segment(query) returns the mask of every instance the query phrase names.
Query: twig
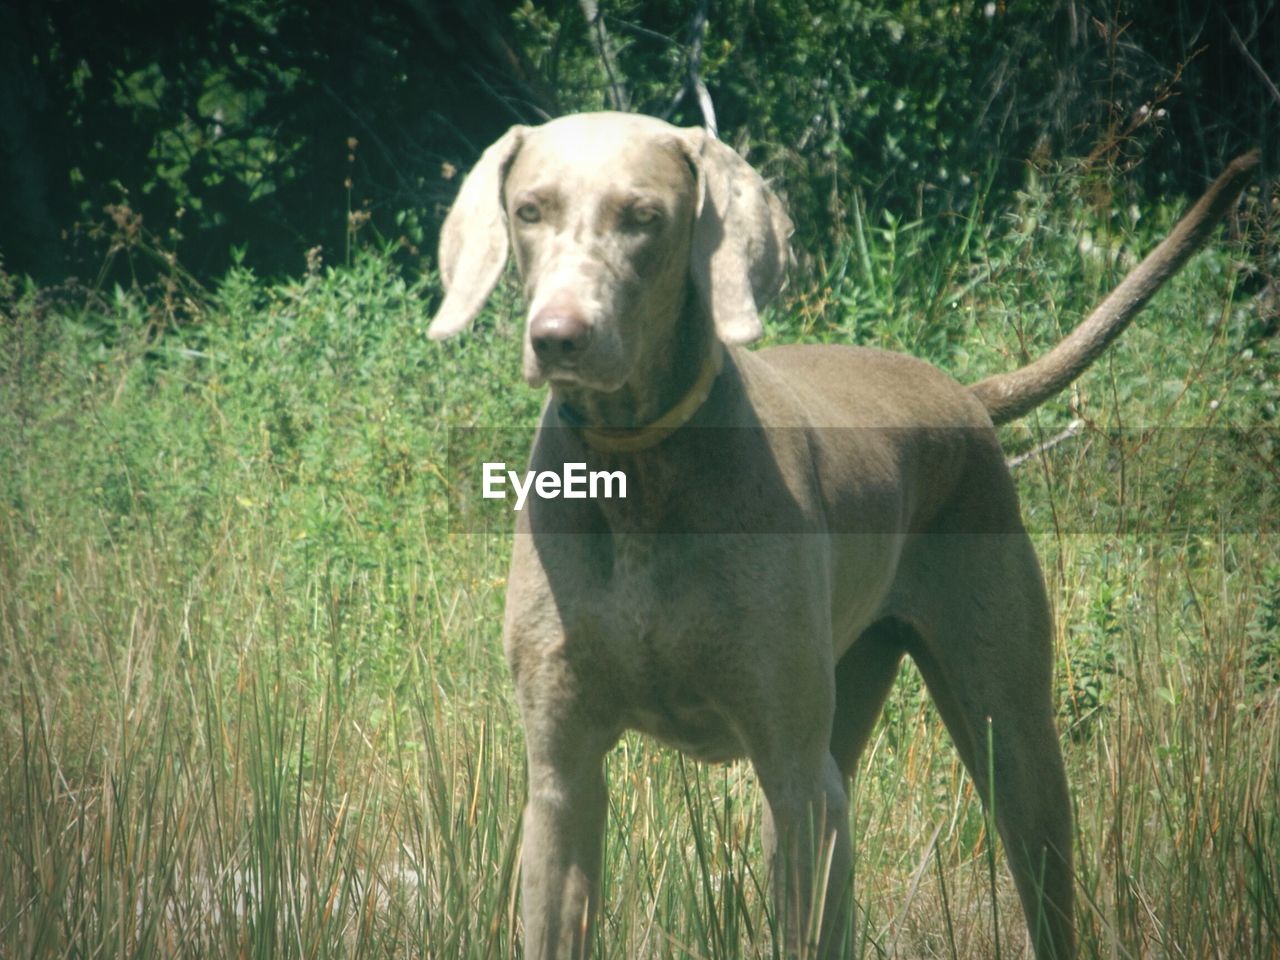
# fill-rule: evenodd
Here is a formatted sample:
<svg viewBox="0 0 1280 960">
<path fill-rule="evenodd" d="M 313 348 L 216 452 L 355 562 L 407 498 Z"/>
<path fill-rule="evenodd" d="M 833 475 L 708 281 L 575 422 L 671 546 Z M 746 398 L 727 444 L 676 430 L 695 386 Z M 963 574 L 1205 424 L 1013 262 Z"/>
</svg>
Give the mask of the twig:
<svg viewBox="0 0 1280 960">
<path fill-rule="evenodd" d="M 601 14 L 599 0 L 580 0 L 580 7 L 588 25 L 593 45 L 604 67 L 608 81 L 608 98 L 611 109 L 627 112 L 630 106 L 628 94 L 624 84 L 619 80 L 609 36 L 606 30 L 604 19 Z"/>
<path fill-rule="evenodd" d="M 604 15 L 605 21 L 621 31 L 640 38 L 660 42 L 671 47 L 680 47 L 679 41 L 667 35 L 647 28 L 633 22 L 612 16 Z"/>
<path fill-rule="evenodd" d="M 1248 63 L 1257 74 L 1266 88 L 1279 105 L 1280 103 L 1280 92 L 1275 83 L 1271 80 L 1257 60 L 1251 55 L 1232 22 L 1227 18 L 1227 23 L 1231 33 L 1231 37 L 1233 42 Z"/>
<path fill-rule="evenodd" d="M 482 39 L 490 54 L 501 65 L 505 78 L 512 80 L 520 88 L 520 92 L 532 102 L 539 114 L 546 118 L 558 115 L 561 111 L 555 94 L 519 44 L 507 36 L 502 24 L 504 20 L 496 11 L 491 0 L 469 0 L 457 5 L 468 24 Z M 424 12 L 430 5 L 411 1 L 410 5 L 426 22 L 431 23 L 430 15 Z M 499 96 L 499 101 L 511 109 L 505 98 Z M 496 95 L 489 83 L 485 82 L 485 86 Z M 472 68 L 473 76 L 479 76 L 479 72 Z M 526 118 L 518 115 L 517 122 Z"/>
<path fill-rule="evenodd" d="M 657 115 L 662 119 L 670 121 L 675 112 L 683 101 L 688 91 L 688 83 L 686 82 L 681 84 L 679 88 L 673 96 L 663 111 Z"/>
<path fill-rule="evenodd" d="M 718 139 L 718 127 L 714 107 L 708 89 L 700 74 L 701 67 L 703 43 L 707 19 L 709 0 L 700 0 L 691 25 L 691 39 L 689 59 L 689 84 L 694 89 L 703 118 L 704 127 L 710 136 Z"/>
<path fill-rule="evenodd" d="M 546 112 L 538 103 L 531 101 L 518 101 L 498 91 L 482 73 L 473 66 L 467 64 L 465 68 L 468 74 L 499 104 L 512 116 L 512 122 L 518 123 L 526 121 L 527 117 L 515 104 L 519 103 L 533 109 L 543 121 L 551 119 L 555 114 Z"/>
<path fill-rule="evenodd" d="M 1083 419 L 1076 418 L 1071 421 L 1066 428 L 1033 448 L 1006 461 L 1007 467 L 1012 470 L 1063 442 L 1079 434 L 1083 427 Z"/>
</svg>

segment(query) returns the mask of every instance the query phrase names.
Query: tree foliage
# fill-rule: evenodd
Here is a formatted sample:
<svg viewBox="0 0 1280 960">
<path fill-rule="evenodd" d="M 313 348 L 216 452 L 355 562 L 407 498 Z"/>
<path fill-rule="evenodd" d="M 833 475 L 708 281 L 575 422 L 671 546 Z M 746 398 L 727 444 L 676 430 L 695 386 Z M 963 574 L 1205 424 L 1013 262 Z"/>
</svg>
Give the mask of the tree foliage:
<svg viewBox="0 0 1280 960">
<path fill-rule="evenodd" d="M 965 210 L 986 191 L 1018 188 L 1027 160 L 1075 156 L 1126 164 L 1152 157 L 1138 181 L 1150 188 L 1195 191 L 1225 157 L 1248 142 L 1276 146 L 1280 57 L 1277 0 L 1106 0 L 470 0 L 383 0 L 363 5 L 255 0 L 113 0 L 88 4 L 31 0 L 0 6 L 0 246 L 8 268 L 51 278 L 95 264 L 91 225 L 104 221 L 150 232 L 199 276 L 217 276 L 234 260 L 268 273 L 298 273 L 306 258 L 345 259 L 357 230 L 370 229 L 402 246 L 414 264 L 430 263 L 434 232 L 461 172 L 504 127 L 582 109 L 623 108 L 701 125 L 711 104 L 720 133 L 775 179 L 793 207 L 801 250 L 821 251 L 848 229 L 854 203 L 908 217 Z"/>
</svg>

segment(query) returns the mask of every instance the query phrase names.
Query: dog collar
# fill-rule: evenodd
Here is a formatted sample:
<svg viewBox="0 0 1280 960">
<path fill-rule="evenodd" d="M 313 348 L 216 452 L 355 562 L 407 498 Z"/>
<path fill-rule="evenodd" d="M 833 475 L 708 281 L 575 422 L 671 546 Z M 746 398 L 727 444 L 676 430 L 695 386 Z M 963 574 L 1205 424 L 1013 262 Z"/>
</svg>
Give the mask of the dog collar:
<svg viewBox="0 0 1280 960">
<path fill-rule="evenodd" d="M 724 350 L 717 339 L 707 355 L 697 378 L 691 387 L 675 405 L 649 424 L 634 428 L 609 428 L 588 426 L 578 411 L 566 404 L 558 404 L 558 415 L 565 424 L 578 430 L 589 446 L 600 452 L 625 453 L 640 451 L 656 446 L 687 423 L 708 398 L 722 367 Z"/>
</svg>

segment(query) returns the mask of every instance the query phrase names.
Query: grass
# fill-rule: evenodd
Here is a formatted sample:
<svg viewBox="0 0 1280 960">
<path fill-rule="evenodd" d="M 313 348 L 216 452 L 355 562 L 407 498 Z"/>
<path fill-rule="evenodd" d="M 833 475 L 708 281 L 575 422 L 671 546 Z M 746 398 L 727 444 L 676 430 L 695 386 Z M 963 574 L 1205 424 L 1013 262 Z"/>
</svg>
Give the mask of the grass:
<svg viewBox="0 0 1280 960">
<path fill-rule="evenodd" d="M 0 956 L 519 957 L 517 902 L 524 749 L 499 644 L 507 537 L 451 532 L 445 502 L 449 426 L 529 424 L 540 398 L 516 383 L 518 307 L 504 292 L 474 336 L 439 347 L 421 336 L 432 287 L 406 284 L 381 252 L 362 250 L 343 268 L 273 285 L 237 269 L 214 291 L 33 289 L 5 277 L 0 387 Z M 1079 415 L 1086 428 L 1016 471 L 1056 608 L 1061 726 L 1077 815 L 1078 915 L 1083 957 L 1280 957 L 1280 583 L 1274 505 L 1276 341 L 1230 246 L 1219 246 L 1192 263 L 1073 394 L 1005 434 L 1010 452 L 1030 448 Z M 802 283 L 769 322 L 770 338 L 871 341 L 925 356 L 969 381 L 1053 342 L 1173 217 L 1166 209 L 1139 220 L 1097 213 L 1060 186 L 1029 191 L 1021 208 L 961 228 L 868 220 L 822 274 Z M 1002 859 L 993 874 L 987 820 L 913 671 L 904 671 L 866 756 L 852 802 L 858 915 L 851 957 L 1022 957 L 1027 939 Z M 748 766 L 704 767 L 630 736 L 607 759 L 611 791 L 600 958 L 775 956 L 759 839 L 760 801 Z"/>
</svg>

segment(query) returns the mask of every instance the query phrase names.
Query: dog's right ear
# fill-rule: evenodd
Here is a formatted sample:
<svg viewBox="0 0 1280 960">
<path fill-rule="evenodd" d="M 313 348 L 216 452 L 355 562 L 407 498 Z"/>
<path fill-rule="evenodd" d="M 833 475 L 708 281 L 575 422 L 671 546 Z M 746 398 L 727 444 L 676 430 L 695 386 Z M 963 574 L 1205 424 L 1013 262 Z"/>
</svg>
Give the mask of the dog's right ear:
<svg viewBox="0 0 1280 960">
<path fill-rule="evenodd" d="M 502 199 L 502 186 L 508 170 L 528 127 L 514 126 L 486 150 L 464 180 L 442 228 L 439 244 L 438 263 L 446 295 L 428 330 L 428 336 L 435 340 L 445 339 L 463 330 L 479 313 L 502 273 L 507 260 L 509 243 Z"/>
</svg>

